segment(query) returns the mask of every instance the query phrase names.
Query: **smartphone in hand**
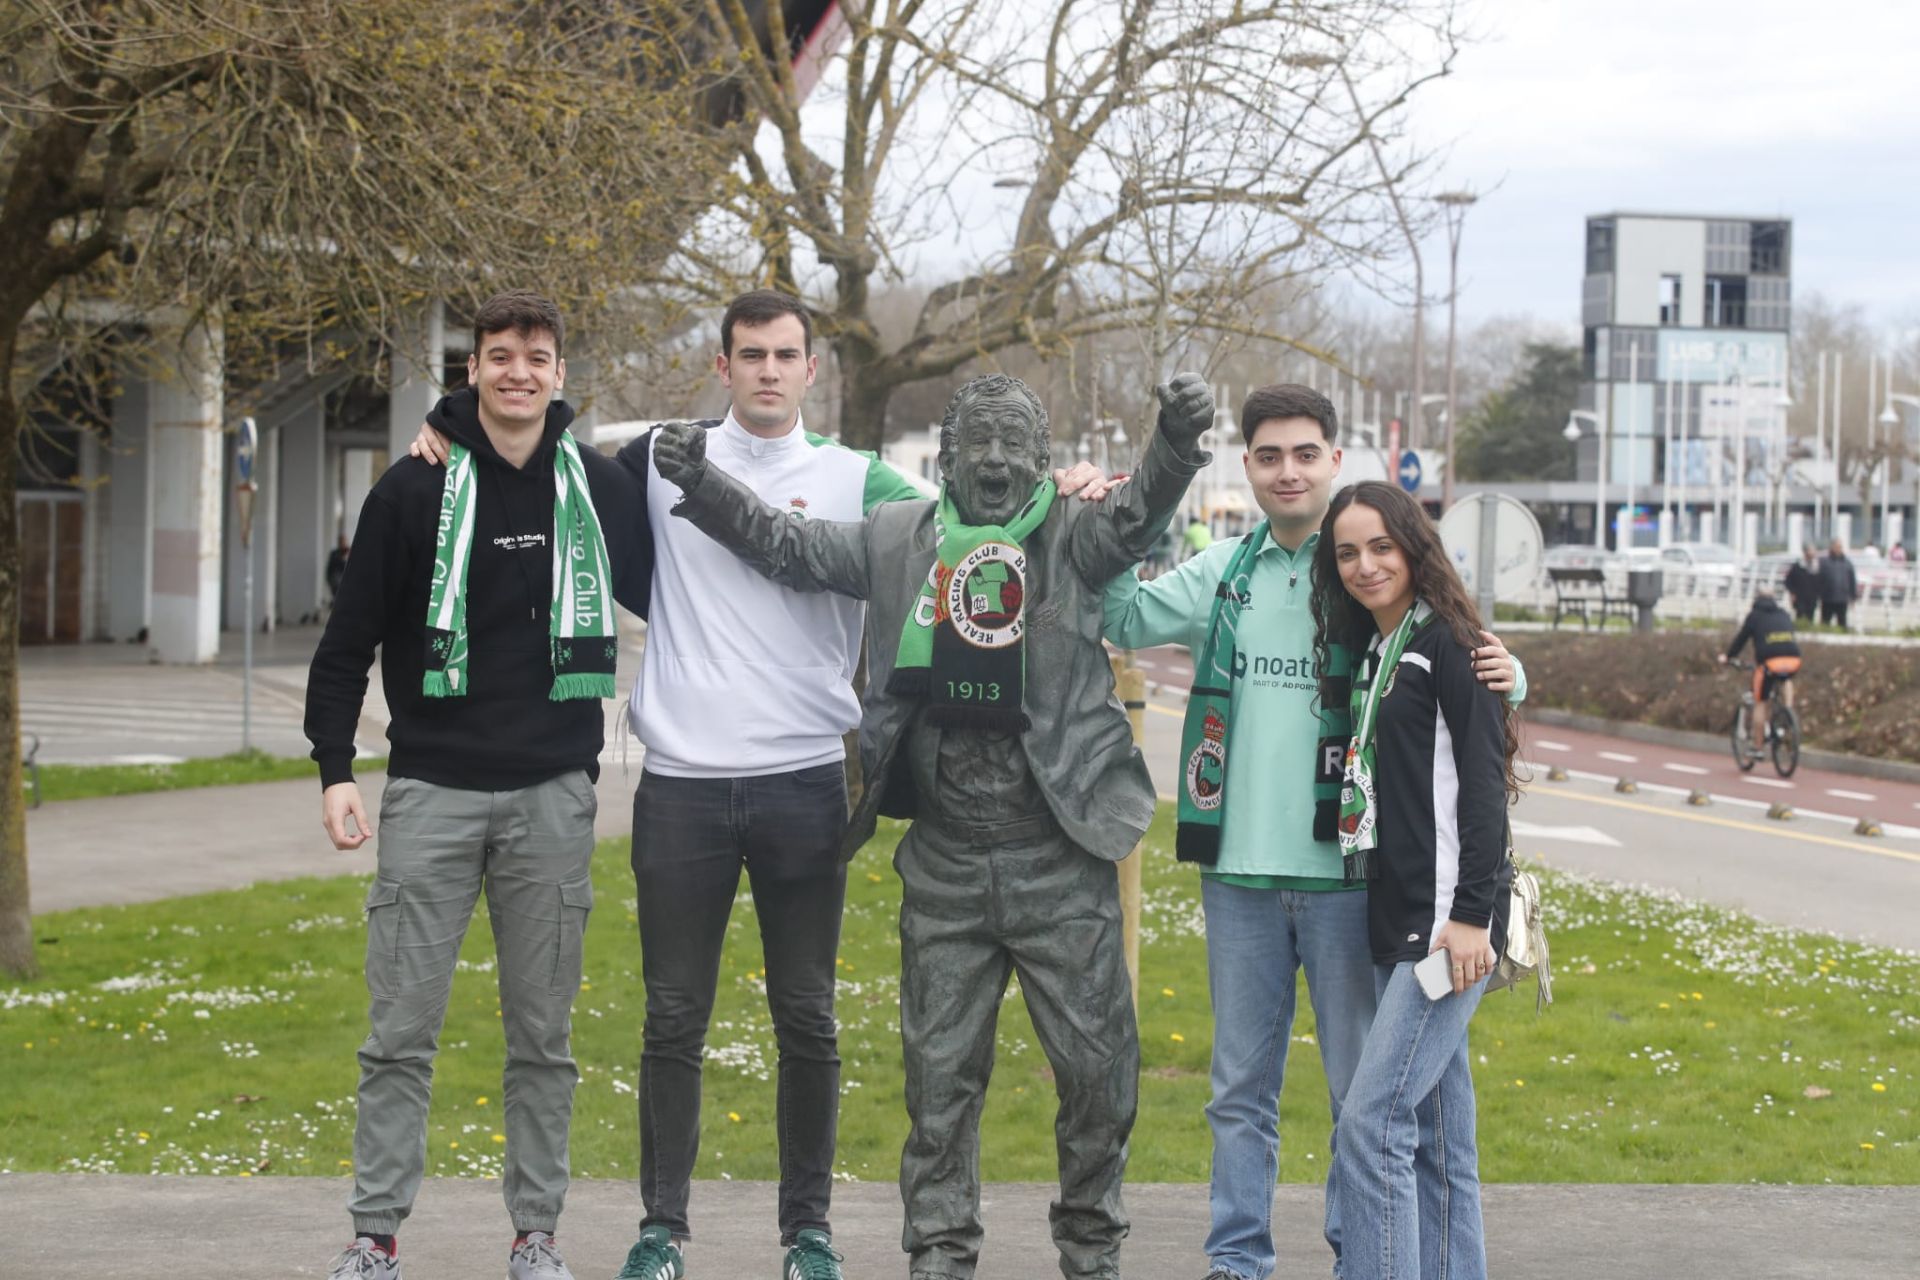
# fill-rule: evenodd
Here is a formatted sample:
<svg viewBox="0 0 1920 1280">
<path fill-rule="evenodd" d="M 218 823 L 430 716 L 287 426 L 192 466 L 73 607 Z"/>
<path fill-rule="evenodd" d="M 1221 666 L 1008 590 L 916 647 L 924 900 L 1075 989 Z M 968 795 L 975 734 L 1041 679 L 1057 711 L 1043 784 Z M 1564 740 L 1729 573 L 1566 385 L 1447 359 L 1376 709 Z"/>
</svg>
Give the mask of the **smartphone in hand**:
<svg viewBox="0 0 1920 1280">
<path fill-rule="evenodd" d="M 1423 991 L 1429 999 L 1436 1001 L 1451 993 L 1453 988 L 1450 952 L 1445 948 L 1439 948 L 1415 965 L 1414 973 Z"/>
</svg>

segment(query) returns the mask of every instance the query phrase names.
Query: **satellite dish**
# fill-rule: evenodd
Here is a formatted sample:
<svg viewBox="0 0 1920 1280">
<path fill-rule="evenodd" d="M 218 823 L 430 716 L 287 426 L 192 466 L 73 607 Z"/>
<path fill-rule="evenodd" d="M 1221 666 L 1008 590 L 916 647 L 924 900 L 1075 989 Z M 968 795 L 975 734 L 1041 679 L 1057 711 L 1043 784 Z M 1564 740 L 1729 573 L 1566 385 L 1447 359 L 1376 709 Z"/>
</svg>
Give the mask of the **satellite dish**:
<svg viewBox="0 0 1920 1280">
<path fill-rule="evenodd" d="M 1478 602 L 1484 620 L 1491 624 L 1493 600 L 1498 597 L 1510 598 L 1526 593 L 1538 580 L 1542 564 L 1543 540 L 1539 524 L 1531 511 L 1520 501 L 1504 493 L 1478 493 L 1461 498 L 1439 521 L 1440 538 L 1469 594 Z"/>
</svg>

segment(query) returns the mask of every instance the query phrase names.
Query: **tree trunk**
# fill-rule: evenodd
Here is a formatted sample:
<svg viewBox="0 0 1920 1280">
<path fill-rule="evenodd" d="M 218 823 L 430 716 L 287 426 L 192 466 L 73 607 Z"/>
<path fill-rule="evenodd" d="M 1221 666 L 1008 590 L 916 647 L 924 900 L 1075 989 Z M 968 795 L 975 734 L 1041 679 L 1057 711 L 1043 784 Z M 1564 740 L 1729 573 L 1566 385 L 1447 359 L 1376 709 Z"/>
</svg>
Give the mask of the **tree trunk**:
<svg viewBox="0 0 1920 1280">
<path fill-rule="evenodd" d="M 15 346 L 12 334 L 0 339 L 0 799 L 0 918 L 0 972 L 15 977 L 31 977 L 37 973 L 30 913 L 22 765 L 21 711 L 19 692 L 19 605 L 20 549 L 16 493 L 20 408 L 11 393 L 11 373 Z"/>
<path fill-rule="evenodd" d="M 852 352 L 836 346 L 843 379 L 843 388 L 839 432 L 841 442 L 851 448 L 880 452 L 885 442 L 887 408 L 897 383 L 890 370 L 878 362 L 869 362 Z"/>
</svg>

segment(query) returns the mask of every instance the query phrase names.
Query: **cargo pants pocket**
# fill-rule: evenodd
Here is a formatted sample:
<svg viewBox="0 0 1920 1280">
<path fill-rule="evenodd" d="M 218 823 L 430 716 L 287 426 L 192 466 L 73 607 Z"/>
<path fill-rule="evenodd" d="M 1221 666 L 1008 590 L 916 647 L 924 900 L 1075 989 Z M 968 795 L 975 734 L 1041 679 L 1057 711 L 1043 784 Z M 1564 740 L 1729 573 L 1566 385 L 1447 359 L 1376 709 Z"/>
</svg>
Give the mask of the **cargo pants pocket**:
<svg viewBox="0 0 1920 1280">
<path fill-rule="evenodd" d="M 578 989 L 583 969 L 585 931 L 594 899 L 590 874 L 561 882 L 558 886 L 560 901 L 556 955 L 549 989 L 552 994 L 572 996 Z"/>
</svg>

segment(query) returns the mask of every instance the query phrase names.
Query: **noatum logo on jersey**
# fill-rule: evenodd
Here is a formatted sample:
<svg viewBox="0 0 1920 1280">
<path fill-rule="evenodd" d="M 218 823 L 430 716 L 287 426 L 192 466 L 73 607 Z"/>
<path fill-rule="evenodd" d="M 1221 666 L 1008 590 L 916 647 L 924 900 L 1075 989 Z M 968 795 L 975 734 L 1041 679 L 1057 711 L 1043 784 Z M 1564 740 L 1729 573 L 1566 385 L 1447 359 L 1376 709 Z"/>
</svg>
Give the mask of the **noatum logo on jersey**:
<svg viewBox="0 0 1920 1280">
<path fill-rule="evenodd" d="M 976 647 L 992 649 L 1009 646 L 1020 639 L 1025 628 L 1021 618 L 1027 558 L 1020 548 L 1001 542 L 987 542 L 972 550 L 952 571 L 945 582 L 944 609 L 958 635 Z"/>
</svg>

